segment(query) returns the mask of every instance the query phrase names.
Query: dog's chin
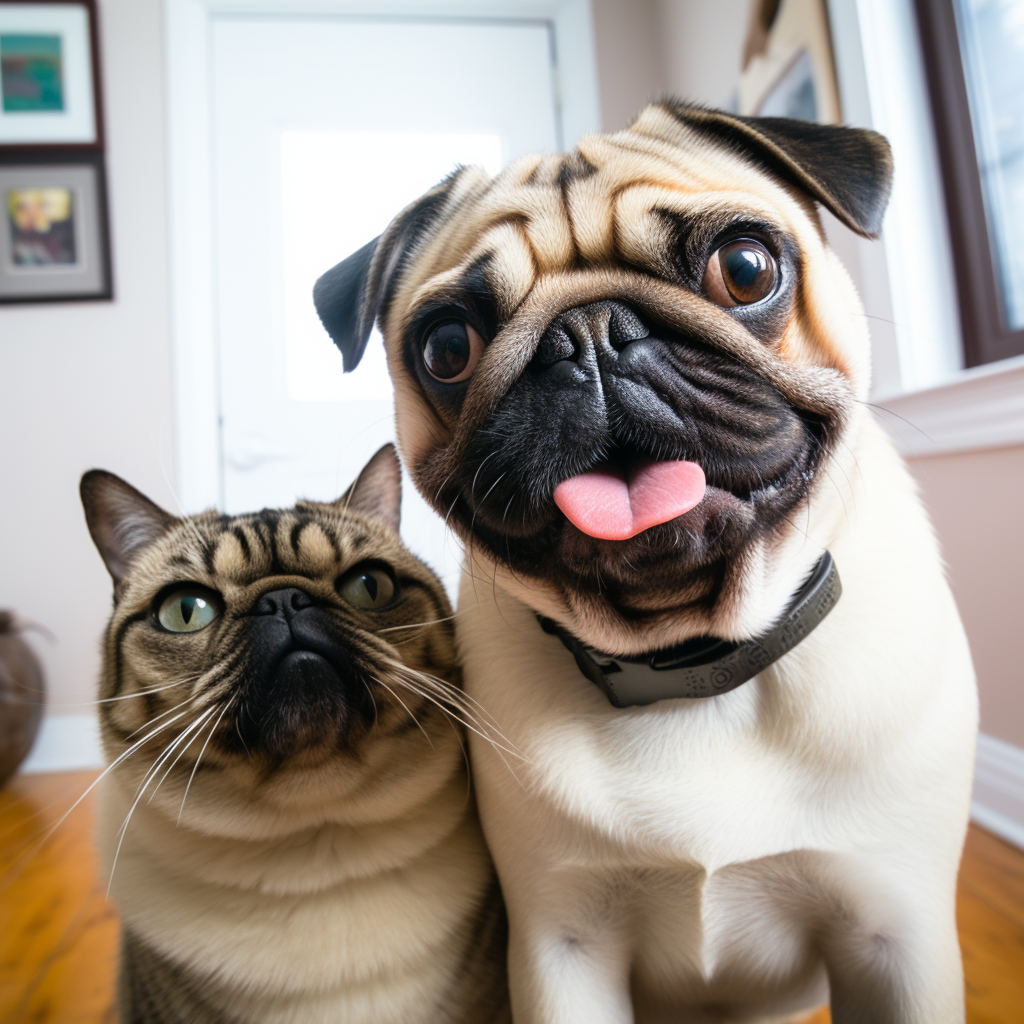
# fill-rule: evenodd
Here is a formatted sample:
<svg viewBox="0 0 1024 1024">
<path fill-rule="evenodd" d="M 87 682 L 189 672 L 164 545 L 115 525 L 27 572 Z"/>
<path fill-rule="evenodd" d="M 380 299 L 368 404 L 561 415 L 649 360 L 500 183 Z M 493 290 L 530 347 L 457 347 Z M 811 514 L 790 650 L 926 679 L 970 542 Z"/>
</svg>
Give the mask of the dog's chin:
<svg viewBox="0 0 1024 1024">
<path fill-rule="evenodd" d="M 752 490 L 735 490 L 709 483 L 700 502 L 685 513 L 624 540 L 605 540 L 588 535 L 568 520 L 551 500 L 530 524 L 533 529 L 504 530 L 485 506 L 474 510 L 464 498 L 456 501 L 449 518 L 477 558 L 482 552 L 492 564 L 523 585 L 527 601 L 542 611 L 536 595 L 552 596 L 580 626 L 586 623 L 624 638 L 642 636 L 658 625 L 671 622 L 686 635 L 713 632 L 736 598 L 737 581 L 755 550 L 762 550 L 790 528 L 791 519 L 809 497 L 815 470 L 794 467 L 785 478 Z"/>
</svg>

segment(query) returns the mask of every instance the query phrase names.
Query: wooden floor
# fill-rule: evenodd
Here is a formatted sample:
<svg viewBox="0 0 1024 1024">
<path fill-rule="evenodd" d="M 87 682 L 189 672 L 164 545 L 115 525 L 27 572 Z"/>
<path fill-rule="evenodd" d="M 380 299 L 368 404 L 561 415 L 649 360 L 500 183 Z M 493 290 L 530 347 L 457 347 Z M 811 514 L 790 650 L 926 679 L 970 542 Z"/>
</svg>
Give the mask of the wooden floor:
<svg viewBox="0 0 1024 1024">
<path fill-rule="evenodd" d="M 0 1023 L 8 1024 L 116 1024 L 112 1003 L 117 933 L 117 918 L 105 902 L 104 885 L 98 877 L 92 842 L 92 794 L 54 830 L 54 826 L 95 776 L 93 772 L 15 777 L 0 794 Z M 1024 1020 L 1024 854 L 973 825 L 967 840 L 958 893 L 958 912 L 967 983 L 967 1017 L 969 1024 L 1022 1024 Z M 825 1011 L 812 1018 L 813 1024 L 829 1024 L 829 1014 Z"/>
</svg>

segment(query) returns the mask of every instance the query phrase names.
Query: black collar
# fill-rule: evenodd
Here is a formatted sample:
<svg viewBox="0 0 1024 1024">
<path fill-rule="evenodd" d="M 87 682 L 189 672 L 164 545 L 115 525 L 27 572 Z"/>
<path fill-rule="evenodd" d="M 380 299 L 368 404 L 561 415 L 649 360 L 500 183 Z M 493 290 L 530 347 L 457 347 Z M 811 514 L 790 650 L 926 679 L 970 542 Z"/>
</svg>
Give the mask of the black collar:
<svg viewBox="0 0 1024 1024">
<path fill-rule="evenodd" d="M 582 673 L 602 690 L 615 707 L 649 704 L 662 699 L 711 697 L 732 690 L 755 676 L 796 646 L 829 614 L 843 591 L 832 556 L 826 551 L 808 580 L 795 595 L 775 626 L 760 637 L 739 643 L 708 637 L 693 638 L 675 647 L 637 656 L 612 656 L 597 651 L 578 640 L 551 619 L 538 616 L 542 629 L 557 636 L 574 657 Z"/>
</svg>

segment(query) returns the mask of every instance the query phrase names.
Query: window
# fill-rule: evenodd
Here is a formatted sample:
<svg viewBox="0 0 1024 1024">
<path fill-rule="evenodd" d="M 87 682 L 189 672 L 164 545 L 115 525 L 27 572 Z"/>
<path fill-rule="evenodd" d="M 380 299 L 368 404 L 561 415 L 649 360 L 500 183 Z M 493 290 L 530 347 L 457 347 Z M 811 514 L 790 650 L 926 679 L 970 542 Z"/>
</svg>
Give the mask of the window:
<svg viewBox="0 0 1024 1024">
<path fill-rule="evenodd" d="M 954 256 L 967 366 L 977 366 L 1024 353 L 1024 248 L 1020 236 L 1024 223 L 1024 0 L 915 0 L 933 110 Z"/>
</svg>

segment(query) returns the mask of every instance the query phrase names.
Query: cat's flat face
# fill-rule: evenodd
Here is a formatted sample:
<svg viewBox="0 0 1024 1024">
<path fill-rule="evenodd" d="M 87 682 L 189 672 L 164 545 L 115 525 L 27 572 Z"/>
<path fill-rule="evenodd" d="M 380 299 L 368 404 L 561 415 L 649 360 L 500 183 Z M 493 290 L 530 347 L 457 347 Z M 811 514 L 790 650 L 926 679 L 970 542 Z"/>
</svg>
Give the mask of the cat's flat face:
<svg viewBox="0 0 1024 1024">
<path fill-rule="evenodd" d="M 438 578 L 403 546 L 386 517 L 367 513 L 366 494 L 334 504 L 301 503 L 294 508 L 229 517 L 210 512 L 186 518 L 165 517 L 162 527 L 133 550 L 115 587 L 116 603 L 106 636 L 100 705 L 104 739 L 111 761 L 140 744 L 123 762 L 133 777 L 172 775 L 159 789 L 181 801 L 184 781 L 195 771 L 188 803 L 198 812 L 214 813 L 218 799 L 236 804 L 239 798 L 297 809 L 307 799 L 322 806 L 325 798 L 370 806 L 375 798 L 406 799 L 410 775 L 428 785 L 436 770 L 451 773 L 451 759 L 460 756 L 458 734 L 444 708 L 459 698 L 451 607 Z M 138 514 L 120 522 L 122 536 L 141 528 Z"/>
</svg>

